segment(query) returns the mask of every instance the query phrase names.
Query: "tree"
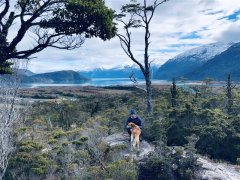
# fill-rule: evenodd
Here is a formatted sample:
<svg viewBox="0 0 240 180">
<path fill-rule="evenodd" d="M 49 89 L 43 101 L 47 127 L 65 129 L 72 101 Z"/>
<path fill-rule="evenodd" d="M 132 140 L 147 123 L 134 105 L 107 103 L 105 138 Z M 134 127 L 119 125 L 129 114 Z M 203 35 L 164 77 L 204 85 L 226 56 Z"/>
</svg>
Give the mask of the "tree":
<svg viewBox="0 0 240 180">
<path fill-rule="evenodd" d="M 147 100 L 147 110 L 150 114 L 151 113 L 153 109 L 152 100 L 152 90 L 151 75 L 152 77 L 151 70 L 151 62 L 149 58 L 149 49 L 150 41 L 149 43 L 151 33 L 150 32 L 150 23 L 156 10 L 158 6 L 169 0 L 165 0 L 159 1 L 160 0 L 155 0 L 153 4 L 149 6 L 146 0 L 143 1 L 143 5 L 140 5 L 142 4 L 136 2 L 136 0 L 131 0 L 131 4 L 127 4 L 123 6 L 122 6 L 121 10 L 121 14 L 120 14 L 116 16 L 116 20 L 121 24 L 123 24 L 123 27 L 125 34 L 123 34 L 117 33 L 118 38 L 120 39 L 120 43 L 122 48 L 128 57 L 135 63 L 139 66 L 144 76 L 145 80 L 146 88 L 143 90 L 146 92 Z M 144 62 L 142 63 L 137 59 L 136 58 L 136 54 L 134 54 L 132 44 L 132 34 L 131 29 L 135 29 L 133 28 L 143 28 L 144 30 Z"/>
<path fill-rule="evenodd" d="M 81 46 L 86 38 L 99 37 L 103 40 L 111 39 L 115 34 L 116 29 L 112 21 L 113 19 L 113 11 L 105 6 L 104 0 L 19 0 L 15 1 L 5 0 L 0 0 L 0 8 L 1 6 L 0 15 L 0 74 L 12 73 L 10 67 L 12 64 L 7 60 L 14 59 L 24 59 L 29 58 L 34 54 L 41 51 L 47 47 L 51 47 L 61 49 L 66 49 L 70 50 Z M 18 48 L 24 38 L 31 40 L 32 46 L 28 49 L 22 49 Z M 14 31 L 18 33 L 12 38 L 10 33 Z"/>
<path fill-rule="evenodd" d="M 172 85 L 170 89 L 171 93 L 171 101 L 172 107 L 176 107 L 177 103 L 176 101 L 177 95 L 177 91 L 175 79 L 173 79 Z"/>
<path fill-rule="evenodd" d="M 207 78 L 203 79 L 202 86 L 202 92 L 201 93 L 203 97 L 206 97 L 211 91 L 210 84 L 212 83 L 213 79 L 209 77 L 205 77 Z"/>
<path fill-rule="evenodd" d="M 23 114 L 23 109 L 19 106 L 17 106 L 17 95 L 20 83 L 20 77 L 18 73 L 16 67 L 13 75 L 0 75 L 0 107 L 1 105 L 0 112 L 0 179 L 2 179 L 6 171 L 8 164 L 9 158 L 11 154 L 14 150 L 15 149 L 14 134 L 14 130 L 16 126 L 20 123 L 21 119 L 21 114 Z"/>
<path fill-rule="evenodd" d="M 236 87 L 232 84 L 231 76 L 229 73 L 228 76 L 226 88 L 227 104 L 227 110 L 228 114 L 231 114 L 233 110 L 233 94 L 232 90 Z"/>
</svg>

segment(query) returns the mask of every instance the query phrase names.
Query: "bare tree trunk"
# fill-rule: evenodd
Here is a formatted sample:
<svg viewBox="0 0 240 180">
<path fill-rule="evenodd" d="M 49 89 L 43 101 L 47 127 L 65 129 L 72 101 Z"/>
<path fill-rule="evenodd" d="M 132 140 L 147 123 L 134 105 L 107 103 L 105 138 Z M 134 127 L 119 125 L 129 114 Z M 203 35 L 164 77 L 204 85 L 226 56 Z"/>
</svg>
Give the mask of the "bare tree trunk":
<svg viewBox="0 0 240 180">
<path fill-rule="evenodd" d="M 153 109 L 152 98 L 152 91 L 151 80 L 150 76 L 146 77 L 145 76 L 146 84 L 146 89 L 147 93 L 146 91 L 147 99 L 147 111 L 150 113 L 152 113 Z"/>
</svg>

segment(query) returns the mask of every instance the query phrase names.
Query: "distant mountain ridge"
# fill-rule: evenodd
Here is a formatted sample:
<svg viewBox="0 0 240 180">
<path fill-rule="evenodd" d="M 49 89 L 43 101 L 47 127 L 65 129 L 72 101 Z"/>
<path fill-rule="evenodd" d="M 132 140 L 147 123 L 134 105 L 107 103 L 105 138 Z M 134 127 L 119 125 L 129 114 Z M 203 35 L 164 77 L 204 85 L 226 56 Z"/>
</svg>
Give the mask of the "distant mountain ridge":
<svg viewBox="0 0 240 180">
<path fill-rule="evenodd" d="M 129 78 L 129 77 L 133 72 L 135 78 L 142 79 L 144 78 L 142 73 L 140 69 L 138 67 L 134 66 L 126 66 L 124 67 L 116 67 L 109 69 L 99 68 L 88 71 L 84 71 L 78 72 L 70 70 L 45 73 L 36 74 L 28 70 L 21 69 L 17 71 L 20 75 L 21 73 L 22 83 L 81 83 L 90 81 L 93 78 Z M 152 69 L 153 75 L 158 69 L 158 67 L 154 66 L 153 65 Z"/>
<path fill-rule="evenodd" d="M 22 76 L 22 83 L 82 83 L 91 80 L 79 74 L 78 72 L 70 70 L 65 70 L 67 71 L 60 71 L 45 73 L 29 75 L 29 77 L 27 74 L 23 73 Z"/>
<path fill-rule="evenodd" d="M 220 67 L 220 63 L 219 59 L 224 58 L 228 58 L 228 62 L 237 62 L 234 59 L 235 55 L 237 55 L 238 51 L 233 51 L 226 56 L 223 52 L 230 51 L 239 43 L 228 42 L 230 43 L 223 43 L 214 43 L 198 47 L 187 51 L 178 55 L 172 59 L 169 60 L 164 64 L 160 67 L 155 75 L 159 79 L 165 79 L 170 80 L 174 78 L 180 78 L 182 75 L 188 79 L 195 80 L 201 80 L 207 77 L 211 77 L 217 80 L 222 80 L 227 78 L 223 75 L 223 71 L 214 71 L 219 67 Z M 240 66 L 232 68 L 228 66 L 234 66 L 230 63 L 225 63 L 221 68 L 227 68 L 230 74 L 234 71 L 240 71 Z"/>
<path fill-rule="evenodd" d="M 225 51 L 206 62 L 205 64 L 200 67 L 196 68 L 195 70 L 190 73 L 185 74 L 184 76 L 191 80 L 200 79 L 202 79 L 202 77 L 210 77 L 214 79 L 215 80 L 226 80 L 228 74 L 231 74 L 232 79 L 235 80 L 239 80 L 240 78 L 240 43 L 236 43 L 229 48 Z"/>
<path fill-rule="evenodd" d="M 132 72 L 134 72 L 134 76 L 139 79 L 144 79 L 143 75 L 140 69 L 141 68 L 139 68 L 135 66 L 126 66 L 122 68 L 118 67 L 116 67 L 109 69 L 99 68 L 88 71 L 81 71 L 80 73 L 86 77 L 91 78 L 129 78 L 130 74 L 131 76 Z M 153 75 L 158 69 L 158 67 L 156 66 L 152 66 Z"/>
<path fill-rule="evenodd" d="M 214 43 L 202 46 L 192 49 L 180 54 L 173 58 L 169 60 L 159 68 L 155 66 L 152 67 L 153 79 L 171 80 L 174 78 L 178 79 L 183 76 L 190 80 L 202 80 L 207 77 L 212 78 L 215 80 L 226 80 L 227 74 L 231 74 L 233 79 L 238 80 L 240 79 L 240 42 L 236 43 L 231 42 L 227 43 Z M 134 71 L 134 76 L 139 79 L 143 79 L 144 78 L 140 69 L 136 66 L 126 66 L 122 68 L 118 67 L 107 69 L 100 68 L 88 71 L 84 71 L 78 72 L 70 70 L 68 71 L 60 71 L 48 73 L 37 74 L 27 71 L 22 70 L 23 77 L 22 80 L 23 83 L 79 83 L 86 82 L 93 78 L 128 78 Z"/>
</svg>

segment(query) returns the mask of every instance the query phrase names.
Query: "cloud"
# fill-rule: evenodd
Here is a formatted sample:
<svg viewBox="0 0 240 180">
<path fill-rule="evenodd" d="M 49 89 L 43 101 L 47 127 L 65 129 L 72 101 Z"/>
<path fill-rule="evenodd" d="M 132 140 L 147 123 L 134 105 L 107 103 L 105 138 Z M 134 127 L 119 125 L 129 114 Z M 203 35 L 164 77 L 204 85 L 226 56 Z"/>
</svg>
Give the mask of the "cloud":
<svg viewBox="0 0 240 180">
<path fill-rule="evenodd" d="M 219 34 L 216 38 L 215 36 L 216 41 L 225 41 L 240 42 L 240 21 L 236 22 L 238 23 L 233 23 L 229 25 L 221 32 Z"/>
<path fill-rule="evenodd" d="M 149 51 L 150 53 L 150 58 L 153 59 L 155 64 L 160 65 L 178 54 L 195 47 L 205 44 L 221 41 L 240 41 L 240 19 L 239 21 L 240 4 L 240 0 L 230 0 L 226 1 L 220 0 L 171 0 L 161 5 L 158 8 L 150 25 L 151 35 L 151 42 Z M 124 53 L 120 46 L 119 40 L 116 37 L 109 41 L 104 42 L 96 38 L 92 39 L 87 39 L 81 48 L 72 51 L 68 51 L 52 49 L 47 49 L 37 55 L 36 59 L 31 60 L 29 67 L 29 69 L 35 72 L 46 72 L 65 69 L 82 70 L 87 70 L 100 67 L 107 68 L 118 66 L 132 65 L 133 63 Z M 144 43 L 144 38 L 143 31 L 138 29 L 133 31 L 132 30 L 134 54 L 141 62 L 143 61 Z M 130 1 L 128 0 L 115 1 L 111 0 L 105 0 L 106 4 L 111 8 L 119 12 L 121 5 Z M 26 38 L 23 46 L 26 47 L 31 45 Z M 146 1 L 150 4 L 153 0 Z M 137 1 L 142 2 L 142 0 Z"/>
</svg>

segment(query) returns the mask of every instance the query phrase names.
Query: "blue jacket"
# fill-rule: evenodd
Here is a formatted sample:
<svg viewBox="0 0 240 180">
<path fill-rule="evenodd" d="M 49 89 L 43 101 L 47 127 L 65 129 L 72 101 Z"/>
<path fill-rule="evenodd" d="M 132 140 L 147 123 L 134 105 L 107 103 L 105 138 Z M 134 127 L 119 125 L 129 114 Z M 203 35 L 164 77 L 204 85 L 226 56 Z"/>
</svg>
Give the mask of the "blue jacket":
<svg viewBox="0 0 240 180">
<path fill-rule="evenodd" d="M 127 128 L 128 123 L 132 122 L 137 125 L 141 128 L 142 128 L 142 124 L 141 120 L 138 116 L 134 119 L 133 120 L 130 116 L 127 120 L 126 125 Z"/>
</svg>

